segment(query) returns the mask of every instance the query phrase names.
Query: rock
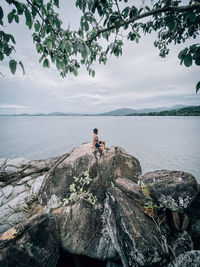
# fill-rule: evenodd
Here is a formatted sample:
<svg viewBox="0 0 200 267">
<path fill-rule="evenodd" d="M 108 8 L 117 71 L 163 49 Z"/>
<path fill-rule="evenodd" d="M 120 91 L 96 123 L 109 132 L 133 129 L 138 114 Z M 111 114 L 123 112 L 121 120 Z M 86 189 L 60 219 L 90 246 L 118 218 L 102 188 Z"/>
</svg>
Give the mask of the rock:
<svg viewBox="0 0 200 267">
<path fill-rule="evenodd" d="M 156 228 L 154 223 L 141 209 L 138 205 L 124 194 L 120 189 L 116 188 L 112 188 L 107 191 L 107 197 L 105 201 L 105 210 L 104 215 L 107 222 L 107 228 L 113 244 L 115 248 L 120 256 L 124 267 L 141 266 L 150 266 L 159 262 L 163 261 L 168 254 L 168 250 L 166 240 Z"/>
<path fill-rule="evenodd" d="M 171 211 L 168 212 L 168 217 L 170 221 L 170 225 L 177 231 L 183 231 L 188 229 L 189 225 L 189 219 L 187 215 L 183 212 Z"/>
<path fill-rule="evenodd" d="M 105 227 L 102 222 L 102 214 L 105 196 L 105 193 L 108 187 L 112 186 L 113 182 L 123 173 L 124 177 L 136 181 L 141 172 L 141 168 L 138 160 L 127 154 L 122 148 L 110 148 L 106 157 L 102 156 L 97 150 L 93 148 L 91 144 L 83 144 L 77 148 L 73 149 L 71 153 L 65 155 L 60 158 L 52 169 L 46 175 L 39 193 L 39 202 L 44 208 L 45 212 L 51 213 L 60 206 L 63 205 L 63 199 L 69 195 L 70 190 L 70 186 L 74 181 L 74 176 L 79 177 L 80 178 L 85 171 L 89 171 L 89 174 L 92 181 L 88 189 L 88 191 L 96 196 L 98 205 L 98 209 L 95 210 L 93 206 L 84 201 L 76 204 L 70 208 L 63 209 L 58 219 L 60 227 L 60 238 L 63 250 L 79 255 L 83 255 L 95 258 L 101 260 L 111 259 L 115 257 L 116 252 L 108 235 L 108 233 L 106 238 L 102 233 Z"/>
<path fill-rule="evenodd" d="M 139 202 L 144 202 L 145 198 L 146 198 L 143 192 L 142 191 L 140 186 L 139 186 L 135 183 L 128 179 L 124 178 L 117 178 L 114 183 L 116 187 L 117 186 L 120 189 L 128 196 L 134 200 L 138 201 Z"/>
<path fill-rule="evenodd" d="M 54 166 L 48 173 L 45 177 L 43 184 L 39 193 L 39 199 L 40 203 L 44 206 L 49 206 L 49 201 L 50 203 L 52 197 L 58 201 L 56 202 L 62 201 L 68 194 L 70 185 L 74 182 L 74 176 L 80 177 L 84 171 L 89 171 L 90 176 L 93 181 L 90 187 L 91 192 L 95 192 L 98 202 L 103 203 L 105 197 L 105 193 L 106 189 L 112 185 L 112 182 L 123 174 L 123 177 L 131 180 L 137 182 L 138 177 L 141 173 L 141 169 L 140 164 L 138 160 L 132 156 L 127 154 L 124 150 L 118 147 L 113 147 L 108 150 L 108 156 L 105 157 L 100 155 L 100 153 L 95 149 L 94 149 L 90 143 L 86 143 L 72 150 L 72 152 L 61 157 Z"/>
<path fill-rule="evenodd" d="M 191 235 L 192 239 L 194 243 L 194 247 L 196 250 L 200 250 L 200 219 L 196 219 L 195 222 L 194 220 L 190 228 L 190 231 L 189 231 Z"/>
<path fill-rule="evenodd" d="M 51 167 L 57 160 L 57 158 L 54 158 L 46 160 L 35 160 L 31 161 L 21 158 L 17 158 L 15 159 L 1 159 L 0 162 L 0 182 L 9 183 L 9 184 L 14 181 L 21 179 L 27 176 L 34 175 L 38 176 L 43 174 L 48 171 Z"/>
<path fill-rule="evenodd" d="M 6 198 L 7 198 L 11 195 L 13 190 L 13 186 L 9 185 L 7 186 L 3 188 L 2 187 L 2 192 L 5 197 Z"/>
<path fill-rule="evenodd" d="M 169 264 L 168 263 L 167 267 L 199 267 L 200 259 L 200 251 L 197 251 L 193 250 L 191 251 L 190 251 L 180 255 L 173 261 Z"/>
<path fill-rule="evenodd" d="M 188 207 L 189 207 L 192 202 L 198 194 L 198 186 L 197 182 L 194 177 L 190 174 L 185 172 L 178 171 L 158 170 L 159 171 L 152 172 L 145 174 L 142 178 L 145 184 L 149 185 L 149 189 L 151 194 L 153 198 L 166 207 L 173 211 L 182 211 Z"/>
<path fill-rule="evenodd" d="M 41 175 L 43 176 L 40 176 L 33 180 L 32 185 L 31 183 L 31 187 L 30 194 L 32 194 L 37 195 L 40 189 L 45 176 L 46 175 Z"/>
<path fill-rule="evenodd" d="M 106 267 L 122 267 L 124 266 L 120 263 L 113 261 L 108 261 L 106 265 Z"/>
<path fill-rule="evenodd" d="M 70 207 L 62 208 L 58 209 L 53 212 L 57 219 L 59 227 L 59 238 L 61 247 L 63 250 L 72 254 L 81 255 L 86 255 L 89 257 L 94 258 L 99 260 L 103 260 L 112 259 L 116 257 L 116 251 L 114 247 L 108 234 L 103 236 L 103 223 L 101 217 L 102 213 L 99 209 L 94 209 L 92 205 L 87 203 L 86 201 L 82 201 L 77 203 Z"/>
<path fill-rule="evenodd" d="M 200 219 L 200 207 L 199 209 L 200 205 L 200 191 L 199 193 L 196 197 L 192 203 L 186 210 L 187 215 L 189 216 L 190 220 L 193 220 Z"/>
<path fill-rule="evenodd" d="M 191 237 L 188 232 L 184 231 L 176 236 L 176 239 L 171 242 L 170 247 L 171 247 L 173 252 L 176 257 L 180 255 L 180 254 L 184 254 L 185 252 L 193 250 L 193 243 Z"/>
<path fill-rule="evenodd" d="M 52 267 L 56 266 L 59 257 L 58 238 L 56 226 L 56 222 L 54 218 L 49 219 L 47 215 L 42 214 L 30 219 L 27 223 L 22 224 L 17 228 L 13 228 L 3 234 L 0 238 L 0 258 L 1 266 L 8 267 L 12 266 L 19 267 L 23 266 L 36 267 L 43 267 L 45 266 Z"/>
</svg>

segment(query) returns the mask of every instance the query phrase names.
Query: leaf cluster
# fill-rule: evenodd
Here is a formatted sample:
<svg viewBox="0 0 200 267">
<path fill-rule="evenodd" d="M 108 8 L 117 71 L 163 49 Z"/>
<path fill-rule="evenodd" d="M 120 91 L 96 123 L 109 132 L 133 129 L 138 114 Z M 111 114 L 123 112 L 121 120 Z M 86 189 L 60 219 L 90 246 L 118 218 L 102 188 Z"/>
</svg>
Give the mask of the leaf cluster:
<svg viewBox="0 0 200 267">
<path fill-rule="evenodd" d="M 97 202 L 97 198 L 92 193 L 88 191 L 88 187 L 92 181 L 92 180 L 89 175 L 89 173 L 90 172 L 87 171 L 83 172 L 80 178 L 74 177 L 74 183 L 71 184 L 69 190 L 69 197 L 63 199 L 64 203 L 64 205 L 69 205 L 73 204 L 82 199 L 95 206 L 96 206 Z"/>
<path fill-rule="evenodd" d="M 28 28 L 33 32 L 32 36 L 37 51 L 40 55 L 39 61 L 45 68 L 49 68 L 51 64 L 55 64 L 62 77 L 72 72 L 76 77 L 81 66 L 84 65 L 91 76 L 95 77 L 94 63 L 98 62 L 105 65 L 111 54 L 119 57 L 123 52 L 124 39 L 138 43 L 142 35 L 149 34 L 156 32 L 157 38 L 153 44 L 159 49 L 161 57 L 166 57 L 169 52 L 169 45 L 182 43 L 191 38 L 195 39 L 199 36 L 200 24 L 200 5 L 199 1 L 191 0 L 186 6 L 182 5 L 182 1 L 176 0 L 158 0 L 147 6 L 145 0 L 140 7 L 133 5 L 132 1 L 126 0 L 76 0 L 75 5 L 82 11 L 82 15 L 80 19 L 80 27 L 75 32 L 69 29 L 63 29 L 61 20 L 57 11 L 59 7 L 59 0 L 27 0 L 23 3 L 17 0 L 4 0 L 10 5 L 10 10 L 7 16 L 8 23 L 19 23 L 20 16 L 24 16 Z M 9 58 L 14 50 L 15 40 L 13 36 L 2 31 L 0 33 L 0 60 L 4 60 L 7 55 Z M 199 66 L 199 44 L 195 46 L 187 48 L 179 55 L 180 63 L 188 67 L 193 63 Z M 3 27 L 6 16 L 0 5 L 0 23 Z M 9 65 L 13 74 L 15 73 L 17 62 L 12 61 Z M 196 92 L 199 90 L 200 83 L 197 83 Z"/>
</svg>

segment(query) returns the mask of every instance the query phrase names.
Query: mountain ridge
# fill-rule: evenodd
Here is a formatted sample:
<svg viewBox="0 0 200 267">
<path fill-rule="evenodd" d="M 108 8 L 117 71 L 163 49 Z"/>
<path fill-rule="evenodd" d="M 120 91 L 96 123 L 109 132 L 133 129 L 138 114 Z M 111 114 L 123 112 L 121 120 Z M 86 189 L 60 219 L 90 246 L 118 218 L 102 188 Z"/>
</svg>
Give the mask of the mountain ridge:
<svg viewBox="0 0 200 267">
<path fill-rule="evenodd" d="M 61 112 L 41 113 L 36 113 L 32 114 L 28 113 L 16 114 L 0 114 L 0 116 L 128 116 L 126 115 L 131 116 L 131 115 L 138 116 L 136 115 L 142 116 L 142 115 L 146 116 L 147 114 L 154 113 L 164 112 L 175 111 L 185 108 L 189 108 L 198 107 L 197 105 L 195 106 L 181 105 L 175 105 L 171 107 L 158 107 L 154 108 L 136 109 L 126 108 L 122 108 L 101 113 L 92 113 L 94 114 L 86 113 L 79 113 L 67 112 L 69 113 Z"/>
</svg>

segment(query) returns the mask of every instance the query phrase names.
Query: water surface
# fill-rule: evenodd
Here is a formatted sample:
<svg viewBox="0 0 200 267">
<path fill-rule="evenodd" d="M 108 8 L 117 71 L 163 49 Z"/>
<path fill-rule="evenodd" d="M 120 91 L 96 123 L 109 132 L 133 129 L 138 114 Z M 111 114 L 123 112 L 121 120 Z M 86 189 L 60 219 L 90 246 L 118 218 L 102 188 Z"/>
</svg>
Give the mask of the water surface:
<svg viewBox="0 0 200 267">
<path fill-rule="evenodd" d="M 12 117 L 0 116 L 0 157 L 12 158 L 17 157 L 23 157 L 29 159 L 39 159 L 58 156 L 70 151 L 73 148 L 85 142 L 92 142 L 92 132 L 93 128 L 99 128 L 99 138 L 105 140 L 107 146 L 121 146 L 130 153 L 138 158 L 142 167 L 143 173 L 158 169 L 182 170 L 192 173 L 200 182 L 200 117 L 55 117 L 47 117 L 43 116 L 39 117 Z"/>
</svg>

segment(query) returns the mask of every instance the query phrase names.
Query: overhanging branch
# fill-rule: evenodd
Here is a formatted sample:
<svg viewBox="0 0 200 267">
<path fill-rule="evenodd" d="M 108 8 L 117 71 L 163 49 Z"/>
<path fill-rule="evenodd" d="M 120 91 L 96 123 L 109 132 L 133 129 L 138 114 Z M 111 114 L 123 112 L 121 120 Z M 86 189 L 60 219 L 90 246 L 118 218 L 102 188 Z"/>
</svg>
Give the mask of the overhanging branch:
<svg viewBox="0 0 200 267">
<path fill-rule="evenodd" d="M 158 14 L 163 13 L 170 11 L 173 12 L 177 12 L 181 13 L 187 11 L 192 11 L 196 9 L 200 9 L 200 3 L 196 3 L 196 4 L 184 6 L 170 6 L 162 8 L 155 9 L 148 12 L 146 12 L 133 18 L 126 21 L 123 20 L 122 22 L 116 25 L 113 25 L 104 29 L 97 31 L 97 32 L 93 37 L 88 40 L 87 39 L 87 43 L 91 43 L 94 40 L 101 34 L 105 32 L 108 32 L 114 29 L 118 28 L 123 27 L 143 18 Z"/>
</svg>

